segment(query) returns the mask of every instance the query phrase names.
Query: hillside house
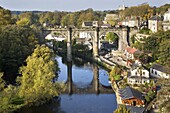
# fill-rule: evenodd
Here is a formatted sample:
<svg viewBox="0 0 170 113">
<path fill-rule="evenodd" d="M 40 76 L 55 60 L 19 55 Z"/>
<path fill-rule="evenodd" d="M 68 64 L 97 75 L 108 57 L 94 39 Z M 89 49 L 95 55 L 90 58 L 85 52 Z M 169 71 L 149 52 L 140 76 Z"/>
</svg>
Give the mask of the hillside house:
<svg viewBox="0 0 170 113">
<path fill-rule="evenodd" d="M 155 16 L 151 17 L 148 21 L 148 29 L 149 29 L 153 32 L 157 32 L 157 31 L 162 29 L 162 21 L 163 19 L 159 16 Z"/>
<path fill-rule="evenodd" d="M 135 67 L 134 69 L 132 68 L 127 79 L 128 84 L 133 84 L 131 85 L 136 84 L 143 84 L 151 82 L 150 81 L 149 71 L 143 67 Z"/>
<path fill-rule="evenodd" d="M 131 106 L 144 106 L 145 105 L 145 101 L 142 95 L 142 93 L 137 90 L 132 88 L 128 86 L 129 87 L 127 87 L 123 89 L 119 89 L 119 91 L 118 91 L 121 98 L 122 104 L 128 105 Z"/>
<path fill-rule="evenodd" d="M 153 64 L 151 68 L 150 69 L 150 74 L 152 77 L 159 78 L 170 78 L 170 70 L 163 66 L 159 64 Z"/>
<path fill-rule="evenodd" d="M 167 12 L 165 12 L 164 17 L 163 24 L 162 22 L 163 28 L 164 31 L 170 30 L 170 7 Z"/>
</svg>

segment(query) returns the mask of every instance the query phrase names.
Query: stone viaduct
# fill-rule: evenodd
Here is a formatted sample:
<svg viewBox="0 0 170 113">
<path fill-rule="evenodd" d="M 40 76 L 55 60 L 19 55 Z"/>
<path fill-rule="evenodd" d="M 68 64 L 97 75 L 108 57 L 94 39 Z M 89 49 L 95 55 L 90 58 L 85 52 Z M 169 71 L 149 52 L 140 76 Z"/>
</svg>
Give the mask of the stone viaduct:
<svg viewBox="0 0 170 113">
<path fill-rule="evenodd" d="M 72 52 L 71 48 L 72 40 L 73 39 L 77 37 L 78 37 L 80 32 L 87 32 L 91 35 L 92 39 L 93 51 L 93 53 L 94 59 L 97 55 L 98 57 L 98 48 L 100 36 L 101 38 L 104 34 L 105 36 L 107 32 L 112 32 L 116 34 L 116 36 L 117 34 L 119 38 L 118 45 L 118 49 L 119 51 L 123 51 L 129 44 L 129 37 L 136 33 L 138 31 L 136 30 L 132 30 L 132 33 L 128 27 L 112 28 L 101 28 L 97 27 L 95 28 L 79 28 L 81 29 L 75 28 L 51 28 L 43 29 L 43 37 L 44 37 L 48 34 L 52 32 L 56 32 L 60 34 L 67 39 L 67 57 L 68 61 L 71 61 L 72 57 L 71 52 Z"/>
</svg>

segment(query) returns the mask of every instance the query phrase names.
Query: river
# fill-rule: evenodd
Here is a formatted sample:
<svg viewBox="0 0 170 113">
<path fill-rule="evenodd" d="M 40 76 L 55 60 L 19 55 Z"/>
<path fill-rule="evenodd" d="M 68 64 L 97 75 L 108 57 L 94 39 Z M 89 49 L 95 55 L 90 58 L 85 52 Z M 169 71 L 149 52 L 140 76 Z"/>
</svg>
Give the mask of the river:
<svg viewBox="0 0 170 113">
<path fill-rule="evenodd" d="M 24 110 L 23 112 L 26 113 L 113 113 L 113 112 L 117 107 L 116 97 L 108 82 L 108 72 L 94 64 L 87 63 L 81 66 L 76 66 L 74 63 L 64 64 L 61 57 L 56 57 L 57 60 L 60 68 L 60 72 L 57 81 L 65 83 L 67 87 L 66 91 L 62 94 L 60 95 L 61 99 L 55 99 L 52 101 L 37 107 L 32 107 Z"/>
</svg>

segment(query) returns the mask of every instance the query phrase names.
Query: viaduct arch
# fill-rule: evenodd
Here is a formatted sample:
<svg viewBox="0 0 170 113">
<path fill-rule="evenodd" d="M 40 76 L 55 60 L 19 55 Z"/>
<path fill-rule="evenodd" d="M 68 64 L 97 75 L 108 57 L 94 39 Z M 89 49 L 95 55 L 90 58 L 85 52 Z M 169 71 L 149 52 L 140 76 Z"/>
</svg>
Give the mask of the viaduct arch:
<svg viewBox="0 0 170 113">
<path fill-rule="evenodd" d="M 106 35 L 107 32 L 112 32 L 118 35 L 119 39 L 118 44 L 118 49 L 119 51 L 123 51 L 129 44 L 128 39 L 130 34 L 130 30 L 126 27 L 118 28 L 101 28 L 97 27 L 95 28 L 79 28 L 81 29 L 75 28 L 51 28 L 43 29 L 43 37 L 48 34 L 52 32 L 56 32 L 59 33 L 67 39 L 67 60 L 70 61 L 71 61 L 72 57 L 71 52 L 72 51 L 71 48 L 72 39 L 73 39 L 78 36 L 80 32 L 87 32 L 91 34 L 92 39 L 93 51 L 93 55 L 95 59 L 98 55 L 98 50 L 99 40 L 102 35 Z"/>
</svg>

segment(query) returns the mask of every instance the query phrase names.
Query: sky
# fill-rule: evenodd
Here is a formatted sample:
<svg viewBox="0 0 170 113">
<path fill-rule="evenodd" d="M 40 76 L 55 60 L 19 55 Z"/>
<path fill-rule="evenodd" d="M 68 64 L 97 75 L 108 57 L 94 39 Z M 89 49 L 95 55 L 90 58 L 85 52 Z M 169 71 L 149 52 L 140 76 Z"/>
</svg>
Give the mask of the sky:
<svg viewBox="0 0 170 113">
<path fill-rule="evenodd" d="M 77 11 L 84 10 L 90 8 L 91 8 L 94 10 L 102 11 L 105 10 L 114 10 L 120 8 L 118 7 L 123 5 L 123 2 L 127 7 L 141 5 L 139 4 L 147 3 L 151 6 L 155 6 L 158 7 L 165 4 L 170 4 L 170 0 L 0 0 L 0 6 L 7 9 L 14 11 L 31 11 L 35 10 L 42 11 L 56 11 L 54 10 L 61 11 Z"/>
</svg>

